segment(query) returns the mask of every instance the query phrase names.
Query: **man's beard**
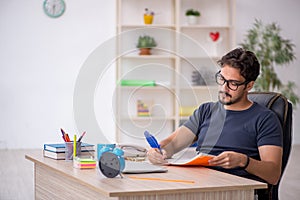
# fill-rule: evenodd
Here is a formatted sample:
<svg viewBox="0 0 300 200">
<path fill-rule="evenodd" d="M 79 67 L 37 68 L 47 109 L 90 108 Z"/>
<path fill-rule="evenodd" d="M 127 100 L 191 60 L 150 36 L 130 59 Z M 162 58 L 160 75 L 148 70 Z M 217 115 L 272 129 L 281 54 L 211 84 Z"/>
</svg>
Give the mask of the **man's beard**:
<svg viewBox="0 0 300 200">
<path fill-rule="evenodd" d="M 228 93 L 223 91 L 219 91 L 219 93 L 218 98 L 220 103 L 224 105 L 231 105 L 236 103 L 240 101 L 242 97 L 242 96 L 237 97 L 236 99 L 232 99 L 232 96 Z M 223 100 L 227 97 L 230 97 L 230 100 L 227 101 Z"/>
<path fill-rule="evenodd" d="M 231 100 L 227 101 L 223 100 L 226 98 L 224 97 L 230 97 L 231 99 L 232 96 L 226 92 L 220 91 L 219 92 L 218 98 L 220 103 L 224 105 L 231 105 L 233 102 Z"/>
</svg>

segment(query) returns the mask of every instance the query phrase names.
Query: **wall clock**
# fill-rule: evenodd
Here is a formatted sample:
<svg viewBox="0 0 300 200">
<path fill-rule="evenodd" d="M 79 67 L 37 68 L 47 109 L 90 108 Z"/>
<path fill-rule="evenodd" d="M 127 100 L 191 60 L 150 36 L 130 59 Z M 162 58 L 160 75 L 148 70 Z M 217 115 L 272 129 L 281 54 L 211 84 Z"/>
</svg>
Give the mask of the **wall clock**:
<svg viewBox="0 0 300 200">
<path fill-rule="evenodd" d="M 49 17 L 56 18 L 61 16 L 65 11 L 65 4 L 64 0 L 44 0 L 43 7 L 44 11 Z"/>
</svg>

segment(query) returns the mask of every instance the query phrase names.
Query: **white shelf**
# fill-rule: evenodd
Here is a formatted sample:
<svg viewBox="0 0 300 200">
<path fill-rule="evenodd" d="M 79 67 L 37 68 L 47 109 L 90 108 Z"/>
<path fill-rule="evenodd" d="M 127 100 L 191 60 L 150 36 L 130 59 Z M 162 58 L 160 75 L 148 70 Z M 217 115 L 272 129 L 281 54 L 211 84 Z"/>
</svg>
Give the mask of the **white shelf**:
<svg viewBox="0 0 300 200">
<path fill-rule="evenodd" d="M 179 116 L 180 120 L 184 121 L 189 119 L 189 116 L 180 116 L 180 118 Z"/>
<path fill-rule="evenodd" d="M 155 59 L 175 59 L 176 57 L 177 56 L 169 55 L 129 55 L 131 54 L 124 56 L 121 58 L 126 59 L 137 59 L 141 60 L 150 59 L 154 60 Z"/>
<path fill-rule="evenodd" d="M 157 120 L 174 120 L 178 117 L 172 116 L 134 116 L 124 117 L 123 115 L 122 119 L 127 120 L 142 121 Z"/>
<path fill-rule="evenodd" d="M 118 86 L 119 89 L 130 90 L 145 90 L 145 91 L 149 90 L 156 91 L 154 90 L 160 91 L 168 89 L 170 90 L 174 90 L 175 88 L 174 86 L 166 85 L 159 85 L 155 86 Z"/>
<path fill-rule="evenodd" d="M 117 0 L 117 34 L 121 36 L 117 43 L 117 52 L 126 52 L 126 55 L 119 56 L 116 64 L 117 82 L 122 79 L 143 80 L 152 80 L 163 85 L 150 87 L 136 86 L 117 86 L 116 93 L 116 102 L 117 108 L 116 115 L 117 131 L 116 136 L 118 142 L 132 140 L 146 129 L 164 134 L 173 132 L 181 123 L 189 118 L 188 116 L 180 116 L 180 107 L 184 106 L 189 107 L 199 106 L 202 102 L 215 101 L 218 97 L 218 87 L 215 82 L 214 75 L 219 69 L 217 62 L 221 57 L 235 46 L 235 0 L 150 0 Z M 152 56 L 140 56 L 138 51 L 135 47 L 139 36 L 146 34 L 154 37 L 158 45 L 152 49 Z M 152 116 L 146 117 L 137 116 L 137 100 L 151 102 Z M 198 25 L 187 25 L 185 11 L 191 8 L 198 9 L 201 13 Z M 153 24 L 147 25 L 143 24 L 143 15 L 145 7 L 155 12 Z M 203 79 L 201 83 L 193 80 L 194 71 L 198 71 Z M 218 32 L 221 36 L 217 42 L 212 41 L 210 34 Z"/>
<path fill-rule="evenodd" d="M 234 27 L 230 26 L 216 26 L 200 25 L 181 25 L 180 28 L 183 29 L 207 29 L 211 30 L 220 29 L 230 29 Z"/>
<path fill-rule="evenodd" d="M 176 25 L 172 24 L 153 24 L 149 25 L 141 24 L 122 24 L 124 25 L 120 25 L 119 28 L 122 29 L 126 30 L 127 29 L 131 29 L 146 28 L 151 28 L 149 27 L 156 28 L 161 28 L 176 29 Z"/>
<path fill-rule="evenodd" d="M 204 86 L 197 86 L 185 87 L 181 87 L 180 90 L 198 90 L 200 91 L 202 90 L 206 90 L 210 89 L 208 90 L 212 89 L 217 90 L 218 88 L 218 86 L 208 85 Z"/>
</svg>

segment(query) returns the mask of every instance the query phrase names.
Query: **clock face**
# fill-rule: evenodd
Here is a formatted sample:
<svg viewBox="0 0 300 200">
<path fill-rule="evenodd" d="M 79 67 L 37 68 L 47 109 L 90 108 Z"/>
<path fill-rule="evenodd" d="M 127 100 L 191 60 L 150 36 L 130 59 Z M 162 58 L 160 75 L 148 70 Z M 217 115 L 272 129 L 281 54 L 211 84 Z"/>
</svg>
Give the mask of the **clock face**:
<svg viewBox="0 0 300 200">
<path fill-rule="evenodd" d="M 109 178 L 113 178 L 120 174 L 121 166 L 120 167 L 120 162 L 118 158 L 118 156 L 113 153 L 109 152 L 104 152 L 101 157 L 99 161 L 99 168 L 102 173 L 107 177 Z"/>
<path fill-rule="evenodd" d="M 65 4 L 64 0 L 44 0 L 43 8 L 45 13 L 50 17 L 56 18 L 60 16 L 64 13 L 65 9 Z"/>
</svg>

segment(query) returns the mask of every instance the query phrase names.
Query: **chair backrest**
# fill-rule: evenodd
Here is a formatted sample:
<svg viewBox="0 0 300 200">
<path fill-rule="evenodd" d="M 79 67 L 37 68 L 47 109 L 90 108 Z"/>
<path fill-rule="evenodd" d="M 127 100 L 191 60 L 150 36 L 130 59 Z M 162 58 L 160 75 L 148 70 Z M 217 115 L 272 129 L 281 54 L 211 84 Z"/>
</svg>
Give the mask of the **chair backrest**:
<svg viewBox="0 0 300 200">
<path fill-rule="evenodd" d="M 292 108 L 292 104 L 281 94 L 273 92 L 249 92 L 248 96 L 250 100 L 258 103 L 267 107 L 276 113 L 281 123 L 283 130 L 283 144 L 282 167 L 282 171 L 280 179 L 281 179 L 282 176 L 287 164 L 290 155 L 292 140 L 292 115 L 293 113 Z M 272 186 L 270 193 L 271 191 L 272 200 L 278 200 L 278 189 L 280 181 L 277 183 L 279 184 Z"/>
</svg>

